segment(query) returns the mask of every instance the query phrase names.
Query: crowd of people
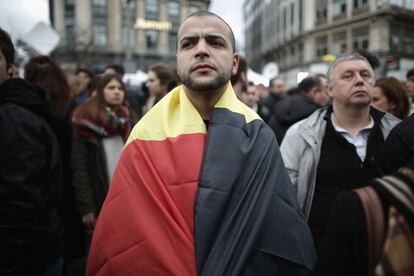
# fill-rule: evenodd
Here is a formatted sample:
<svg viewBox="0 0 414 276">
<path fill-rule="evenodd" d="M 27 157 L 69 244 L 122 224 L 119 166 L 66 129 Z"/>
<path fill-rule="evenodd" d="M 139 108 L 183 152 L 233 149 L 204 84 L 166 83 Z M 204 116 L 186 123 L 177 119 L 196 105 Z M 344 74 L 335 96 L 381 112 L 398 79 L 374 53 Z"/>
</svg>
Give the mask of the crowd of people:
<svg viewBox="0 0 414 276">
<path fill-rule="evenodd" d="M 414 68 L 408 71 L 404 81 L 393 77 L 376 78 L 374 70 L 379 64 L 375 57 L 363 50 L 339 57 L 331 63 L 327 74 L 311 74 L 292 87 L 287 87 L 280 76 L 271 79 L 268 86 L 251 82 L 247 77 L 248 63 L 236 51 L 233 32 L 224 20 L 211 12 L 196 12 L 183 21 L 179 29 L 176 67 L 166 64 L 154 64 L 147 69 L 148 79 L 139 90 L 123 84 L 124 67 L 113 63 L 97 74 L 80 67 L 74 75 L 66 74 L 54 60 L 47 56 L 33 56 L 24 66 L 23 79 L 19 77 L 14 61 L 15 51 L 9 35 L 0 28 L 0 215 L 0 275 L 340 275 L 414 275 L 414 114 Z M 380 208 L 370 208 L 364 193 L 376 198 Z M 381 218 L 380 223 L 372 223 L 372 216 Z M 372 237 L 375 232 L 382 233 L 376 241 Z"/>
</svg>

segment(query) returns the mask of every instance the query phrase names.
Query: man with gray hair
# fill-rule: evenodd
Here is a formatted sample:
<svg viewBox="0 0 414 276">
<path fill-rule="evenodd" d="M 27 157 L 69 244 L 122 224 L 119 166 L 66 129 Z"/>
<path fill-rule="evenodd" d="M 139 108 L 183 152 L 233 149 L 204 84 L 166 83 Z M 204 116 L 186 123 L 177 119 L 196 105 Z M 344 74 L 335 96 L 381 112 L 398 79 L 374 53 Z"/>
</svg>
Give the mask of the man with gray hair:
<svg viewBox="0 0 414 276">
<path fill-rule="evenodd" d="M 332 105 L 319 109 L 307 118 L 293 125 L 287 132 L 281 146 L 282 156 L 298 198 L 299 203 L 310 226 L 316 247 L 324 235 L 325 225 L 334 198 L 340 191 L 358 188 L 372 178 L 377 177 L 377 171 L 371 157 L 374 152 L 381 146 L 389 132 L 400 120 L 387 113 L 382 112 L 370 107 L 374 82 L 374 71 L 366 59 L 357 53 L 353 53 L 341 57 L 331 64 L 328 74 L 327 92 L 332 99 Z"/>
</svg>

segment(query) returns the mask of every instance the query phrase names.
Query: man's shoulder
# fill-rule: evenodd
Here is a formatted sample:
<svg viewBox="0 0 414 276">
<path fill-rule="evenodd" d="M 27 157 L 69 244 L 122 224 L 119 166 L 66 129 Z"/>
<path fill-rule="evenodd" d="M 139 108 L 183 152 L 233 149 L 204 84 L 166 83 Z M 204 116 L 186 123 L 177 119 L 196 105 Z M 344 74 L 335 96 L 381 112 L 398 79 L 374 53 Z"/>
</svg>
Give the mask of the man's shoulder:
<svg viewBox="0 0 414 276">
<path fill-rule="evenodd" d="M 307 117 L 297 122 L 290 127 L 289 130 L 291 129 L 297 131 L 304 131 L 311 130 L 315 131 L 322 127 L 322 123 L 324 122 L 324 117 L 327 111 L 327 110 L 326 106 L 325 108 L 320 108 L 316 110 Z"/>
<path fill-rule="evenodd" d="M 0 116 L 4 118 L 13 118 L 13 122 L 19 121 L 32 122 L 37 123 L 41 123 L 42 121 L 41 117 L 37 114 L 17 104 L 10 102 L 6 102 L 4 103 L 0 103 Z M 6 122 L 3 118 L 3 123 Z"/>
</svg>

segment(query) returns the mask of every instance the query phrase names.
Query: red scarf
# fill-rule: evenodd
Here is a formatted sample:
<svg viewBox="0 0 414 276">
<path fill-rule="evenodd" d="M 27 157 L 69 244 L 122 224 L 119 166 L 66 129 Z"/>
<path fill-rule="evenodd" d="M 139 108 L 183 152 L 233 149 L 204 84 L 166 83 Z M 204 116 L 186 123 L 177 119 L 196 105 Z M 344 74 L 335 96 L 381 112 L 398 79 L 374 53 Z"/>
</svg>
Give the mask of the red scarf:
<svg viewBox="0 0 414 276">
<path fill-rule="evenodd" d="M 127 108 L 120 106 L 114 111 L 108 107 L 106 109 L 106 115 L 97 119 L 88 114 L 82 117 L 74 117 L 73 119 L 78 135 L 85 138 L 100 137 L 106 137 L 116 135 L 121 135 L 124 141 L 126 141 L 128 137 L 131 130 L 131 127 L 129 123 L 129 113 Z"/>
</svg>

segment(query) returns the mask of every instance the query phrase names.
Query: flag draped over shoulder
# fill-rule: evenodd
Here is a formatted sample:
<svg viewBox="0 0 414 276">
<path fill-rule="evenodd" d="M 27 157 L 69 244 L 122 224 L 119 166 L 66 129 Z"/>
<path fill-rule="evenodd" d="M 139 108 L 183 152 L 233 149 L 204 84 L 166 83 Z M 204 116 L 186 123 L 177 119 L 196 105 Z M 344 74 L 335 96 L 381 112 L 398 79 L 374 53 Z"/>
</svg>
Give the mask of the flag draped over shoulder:
<svg viewBox="0 0 414 276">
<path fill-rule="evenodd" d="M 313 267 L 316 257 L 310 232 L 298 206 L 290 181 L 283 164 L 277 143 L 272 132 L 256 114 L 238 100 L 229 84 L 227 89 L 214 108 L 207 135 L 205 123 L 187 97 L 182 86 L 178 87 L 165 96 L 134 128 L 121 156 L 107 197 L 99 217 L 94 233 L 88 261 L 87 275 L 268 275 L 276 273 L 280 275 L 307 275 Z"/>
</svg>

